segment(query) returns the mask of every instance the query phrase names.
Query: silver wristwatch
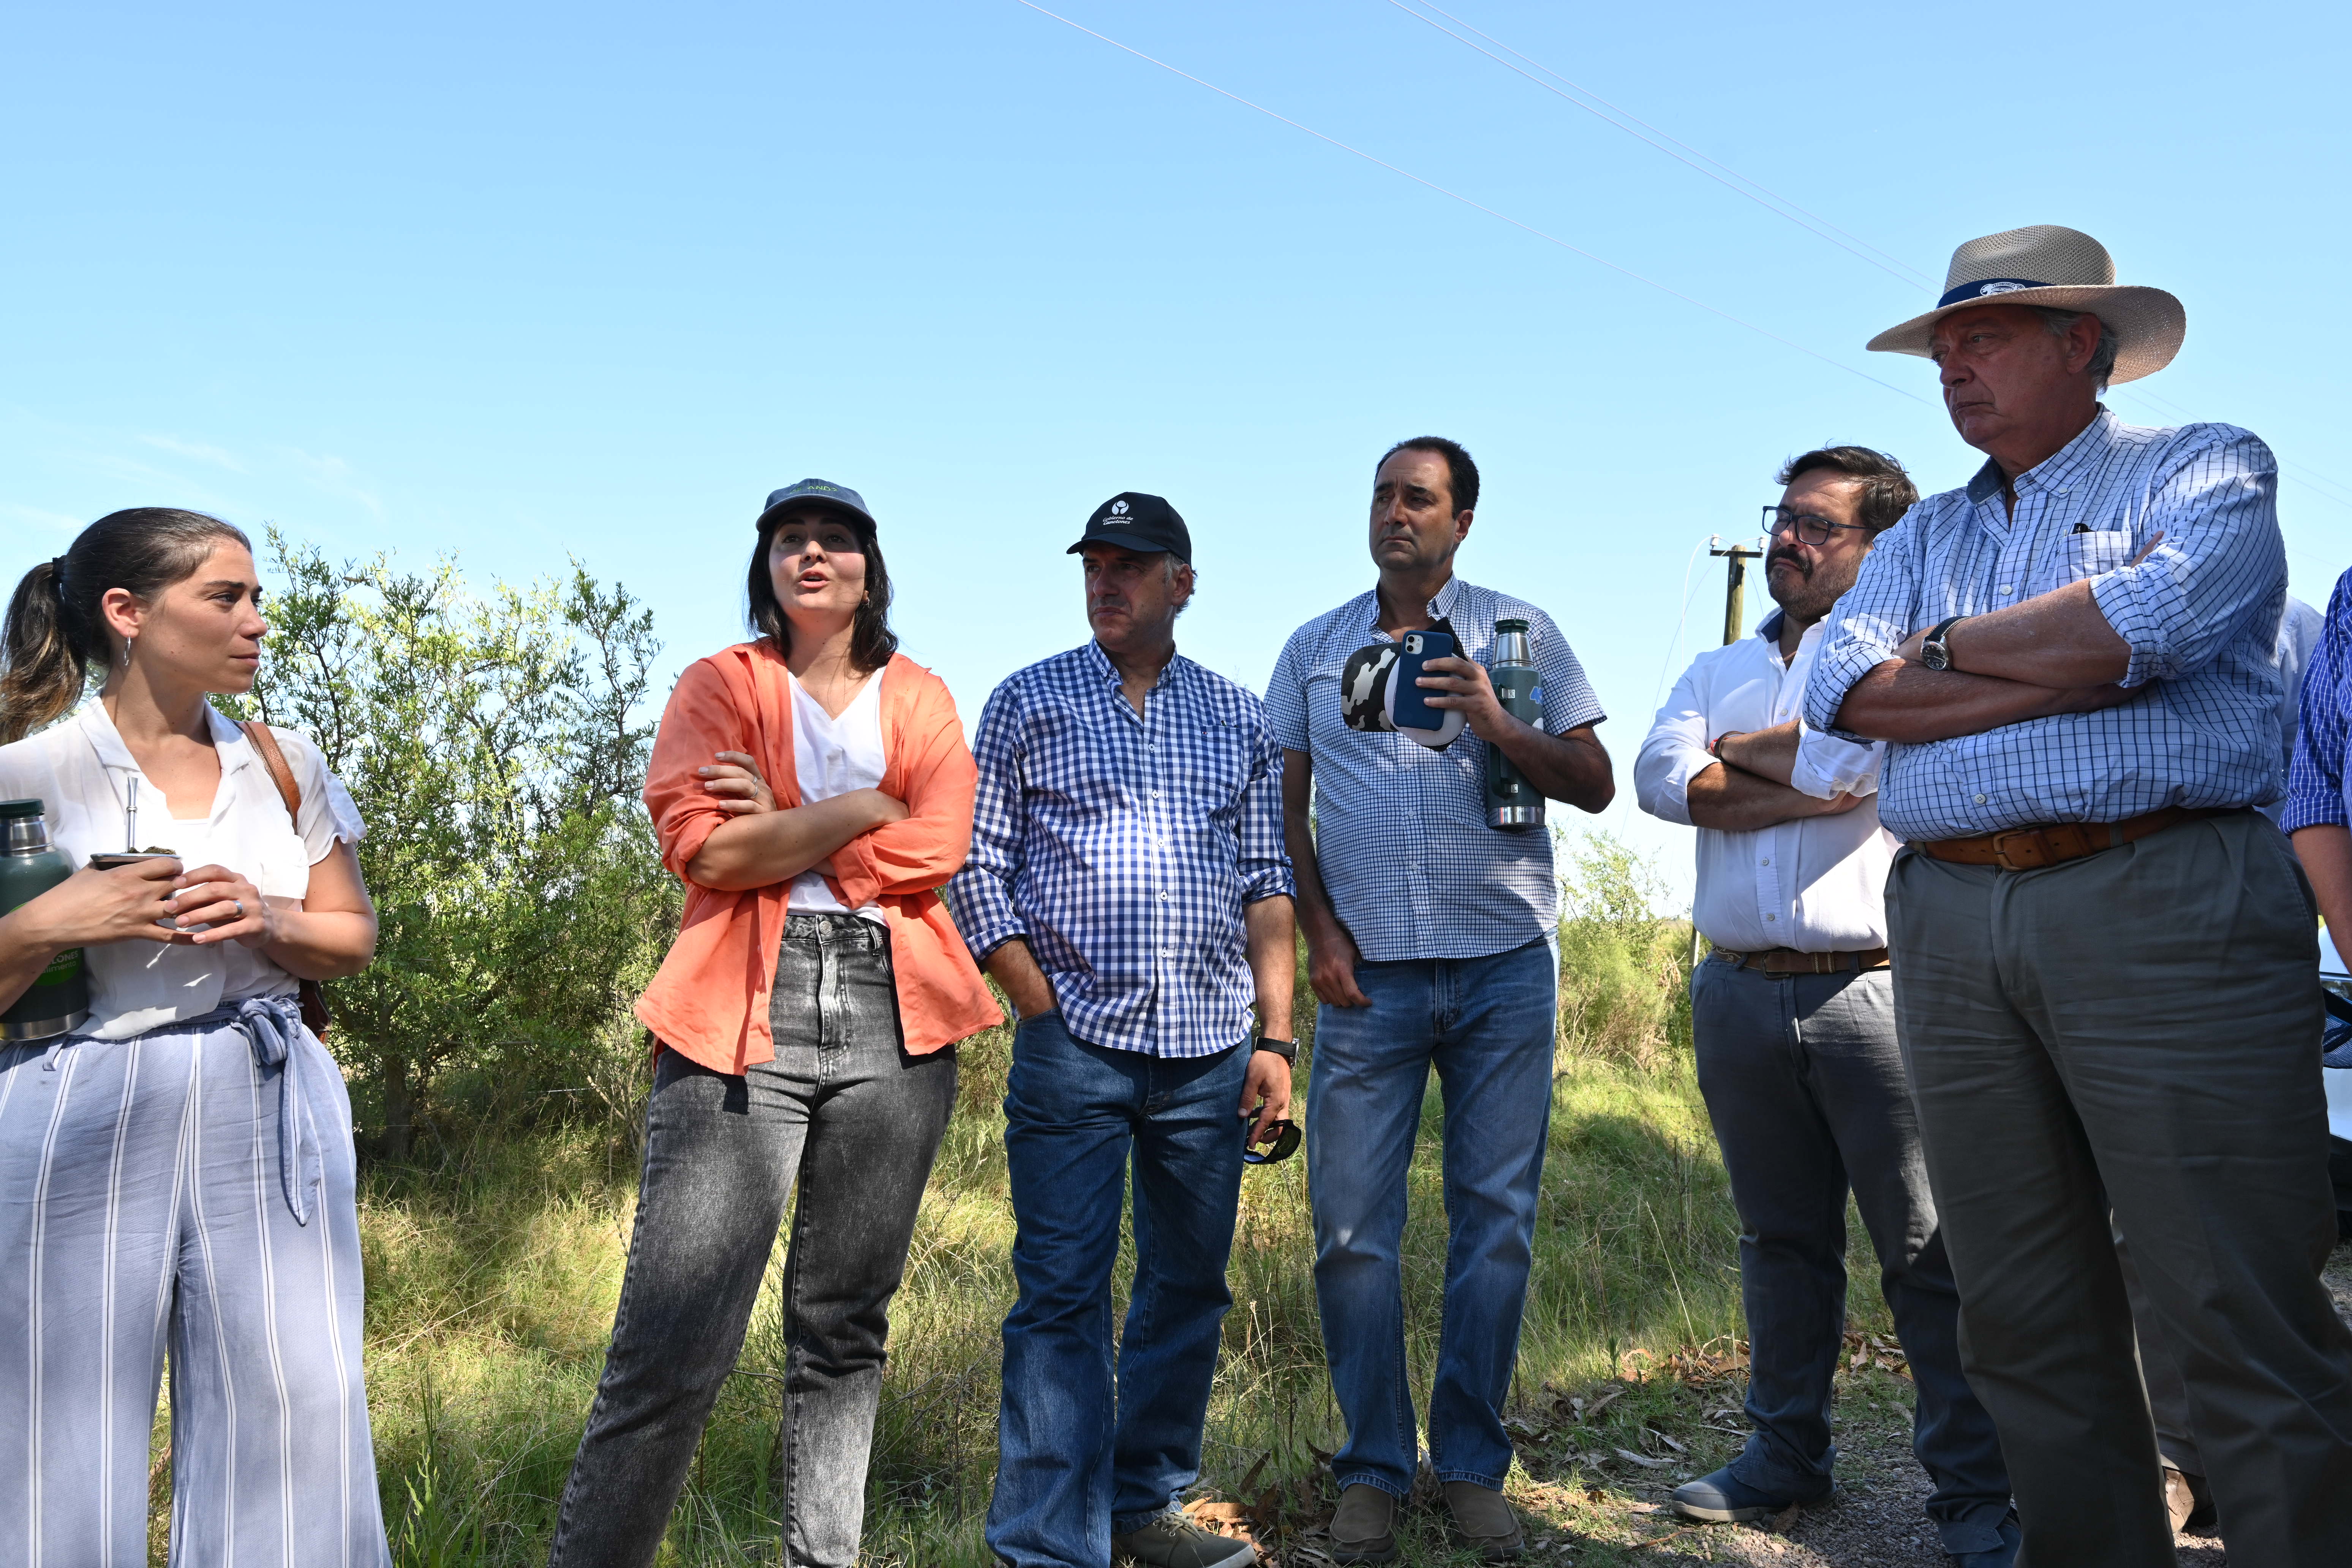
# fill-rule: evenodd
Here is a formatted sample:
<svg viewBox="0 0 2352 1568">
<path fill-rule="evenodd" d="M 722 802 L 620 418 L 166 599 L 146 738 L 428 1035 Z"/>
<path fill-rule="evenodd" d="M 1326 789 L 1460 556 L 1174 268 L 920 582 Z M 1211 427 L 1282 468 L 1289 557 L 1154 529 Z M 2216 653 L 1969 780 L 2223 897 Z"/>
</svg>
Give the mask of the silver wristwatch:
<svg viewBox="0 0 2352 1568">
<path fill-rule="evenodd" d="M 1932 628 L 1923 640 L 1919 661 L 1927 668 L 1940 671 L 1951 668 L 1951 656 L 1947 640 L 1950 629 L 1966 616 L 1957 615 L 1948 617 Z"/>
</svg>

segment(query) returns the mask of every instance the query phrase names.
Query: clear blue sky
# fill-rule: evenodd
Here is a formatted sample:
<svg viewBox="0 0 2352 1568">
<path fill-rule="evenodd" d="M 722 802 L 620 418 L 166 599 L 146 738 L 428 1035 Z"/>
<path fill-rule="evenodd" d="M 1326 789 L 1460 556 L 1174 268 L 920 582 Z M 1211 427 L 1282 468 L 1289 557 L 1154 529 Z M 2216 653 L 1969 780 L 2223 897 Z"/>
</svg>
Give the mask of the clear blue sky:
<svg viewBox="0 0 2352 1568">
<path fill-rule="evenodd" d="M 345 552 L 457 553 L 473 576 L 530 577 L 575 556 L 652 602 L 674 666 L 735 638 L 751 521 L 765 490 L 812 473 L 860 488 L 880 516 L 907 651 L 946 675 L 970 719 L 1003 673 L 1085 637 L 1076 566 L 1061 553 L 1095 503 L 1123 488 L 1166 494 L 1192 522 L 1203 582 L 1184 650 L 1259 689 L 1291 627 L 1370 584 L 1362 522 L 1372 459 L 1401 436 L 1454 435 L 1481 460 L 1487 491 L 1461 569 L 1549 608 L 1586 659 L 1623 774 L 1659 691 L 1693 546 L 1750 529 L 1781 458 L 1826 439 L 1886 447 L 1935 489 L 1977 466 L 1939 412 L 1925 362 L 1862 353 L 1864 340 L 1927 303 L 1958 240 L 2025 223 L 2063 222 L 2102 237 L 2124 277 L 2176 290 L 2191 321 L 2180 359 L 2116 404 L 2139 423 L 2218 418 L 2252 426 L 2280 452 L 2294 591 L 2316 604 L 2352 554 L 2352 443 L 2344 437 L 2347 12 L 2312 5 L 2229 16 L 2204 5 L 1581 7 L 1448 0 L 1455 15 L 1892 256 L 1924 285 L 1841 250 L 1442 35 L 1390 0 L 1056 5 L 1075 20 L 1918 398 L 1908 398 L 1610 270 L 1005 0 L 949 5 L 17 7 L 0 59 L 7 237 L 0 256 L 0 571 L 8 579 L 116 506 L 190 504 Z M 1609 819 L 1687 879 L 1687 837 L 1638 816 L 1626 789 Z M 1701 558 L 1686 649 L 1720 628 L 1720 568 Z"/>
</svg>

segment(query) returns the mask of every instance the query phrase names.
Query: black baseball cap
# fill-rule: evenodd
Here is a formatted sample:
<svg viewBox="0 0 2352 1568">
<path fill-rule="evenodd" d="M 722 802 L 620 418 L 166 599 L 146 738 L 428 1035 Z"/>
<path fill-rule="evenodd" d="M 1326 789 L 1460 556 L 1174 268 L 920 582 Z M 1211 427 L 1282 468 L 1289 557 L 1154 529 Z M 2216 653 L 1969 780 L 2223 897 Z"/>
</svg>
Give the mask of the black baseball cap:
<svg viewBox="0 0 2352 1568">
<path fill-rule="evenodd" d="M 754 527 L 764 528 L 771 517 L 781 508 L 794 504 L 817 504 L 849 513 L 863 521 L 870 530 L 877 525 L 857 491 L 819 479 L 810 478 L 770 493 Z"/>
<path fill-rule="evenodd" d="M 1100 505 L 1089 518 L 1084 534 L 1066 552 L 1076 553 L 1088 542 L 1113 544 L 1139 552 L 1168 552 L 1189 566 L 1192 551 L 1189 532 L 1183 520 L 1162 497 L 1137 492 L 1122 492 Z"/>
</svg>

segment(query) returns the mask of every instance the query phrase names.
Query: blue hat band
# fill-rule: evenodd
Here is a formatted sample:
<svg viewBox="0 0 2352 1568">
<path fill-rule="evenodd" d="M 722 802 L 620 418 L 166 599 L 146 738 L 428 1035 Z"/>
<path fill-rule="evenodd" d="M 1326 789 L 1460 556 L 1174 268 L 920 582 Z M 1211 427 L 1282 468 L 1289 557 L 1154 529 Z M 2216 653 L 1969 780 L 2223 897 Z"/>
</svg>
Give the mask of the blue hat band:
<svg viewBox="0 0 2352 1568">
<path fill-rule="evenodd" d="M 1938 301 L 1939 309 L 1979 299 L 1996 298 L 2000 295 L 2019 290 L 2053 287 L 2042 281 L 2020 279 L 1990 279 L 1974 281 L 1951 289 L 1945 293 Z"/>
</svg>

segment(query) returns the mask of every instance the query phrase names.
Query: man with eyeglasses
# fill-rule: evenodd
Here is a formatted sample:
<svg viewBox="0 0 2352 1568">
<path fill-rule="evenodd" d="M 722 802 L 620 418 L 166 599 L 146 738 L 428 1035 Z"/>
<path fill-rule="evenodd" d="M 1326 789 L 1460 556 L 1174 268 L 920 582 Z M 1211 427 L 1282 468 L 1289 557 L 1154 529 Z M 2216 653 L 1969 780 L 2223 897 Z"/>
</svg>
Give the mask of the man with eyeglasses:
<svg viewBox="0 0 2352 1568">
<path fill-rule="evenodd" d="M 1946 1551 L 1961 1568 L 2006 1568 L 2018 1544 L 1998 1436 L 1963 1376 L 1958 1343 L 1958 1293 L 1944 1253 L 1896 1037 L 1882 889 L 1896 843 L 1878 824 L 1873 794 L 1882 748 L 1804 731 L 1796 720 L 1828 612 L 1853 583 L 1874 541 L 1916 501 L 1913 482 L 1891 457 L 1846 445 L 1803 453 L 1781 468 L 1782 498 L 1765 510 L 1767 586 L 1778 607 L 1750 637 L 1698 656 L 1657 716 L 1634 764 L 1637 800 L 1649 814 L 1698 828 L 1696 921 L 1714 948 L 1690 982 L 1697 1073 L 1741 1216 L 1741 1279 L 1750 1352 L 1748 1444 L 1727 1467 L 1676 1489 L 1672 1505 L 1689 1518 L 1750 1521 L 1829 1498 L 1832 1488 L 1832 1383 L 1844 1329 L 1847 1194 L 1851 1189 L 1881 1266 L 1880 1282 L 1917 1387 L 1914 1451 L 1936 1484 L 1925 1509 Z"/>
</svg>

